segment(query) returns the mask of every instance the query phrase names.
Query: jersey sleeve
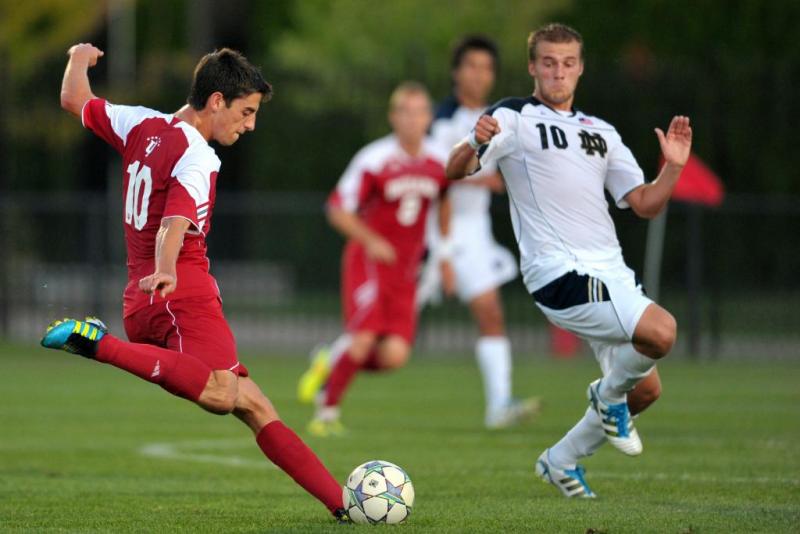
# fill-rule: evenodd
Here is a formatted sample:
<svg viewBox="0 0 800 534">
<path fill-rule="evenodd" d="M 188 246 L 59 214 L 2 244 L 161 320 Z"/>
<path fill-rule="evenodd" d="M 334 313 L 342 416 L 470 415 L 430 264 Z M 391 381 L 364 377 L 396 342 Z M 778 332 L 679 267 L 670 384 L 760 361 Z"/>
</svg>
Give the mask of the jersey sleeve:
<svg viewBox="0 0 800 534">
<path fill-rule="evenodd" d="M 82 111 L 82 122 L 84 126 L 121 153 L 124 151 L 128 136 L 132 129 L 144 119 L 158 113 L 143 107 L 136 107 L 111 104 L 102 98 L 94 98 L 86 102 Z"/>
<path fill-rule="evenodd" d="M 482 146 L 478 151 L 478 155 L 480 164 L 475 173 L 484 168 L 490 169 L 497 168 L 498 162 L 503 158 L 514 152 L 517 146 L 516 133 L 517 120 L 516 113 L 504 108 L 497 108 L 492 113 L 492 117 L 497 120 L 500 128 L 500 133 L 494 136 L 487 145 Z"/>
<path fill-rule="evenodd" d="M 191 232 L 204 234 L 204 226 L 209 214 L 210 204 L 210 196 L 213 176 L 219 171 L 219 160 L 190 146 L 176 164 L 168 183 L 167 198 L 162 218 L 179 217 L 186 219 L 191 222 L 192 226 Z"/>
<path fill-rule="evenodd" d="M 327 199 L 326 207 L 337 207 L 351 213 L 357 212 L 371 194 L 375 184 L 375 177 L 369 170 L 364 159 L 363 154 L 359 154 L 352 160 L 339 180 L 336 187 Z"/>
<path fill-rule="evenodd" d="M 629 148 L 619 141 L 609 154 L 608 166 L 604 185 L 611 195 L 619 208 L 628 208 L 629 206 L 625 200 L 625 196 L 634 189 L 644 184 L 644 173 L 638 164 Z"/>
</svg>

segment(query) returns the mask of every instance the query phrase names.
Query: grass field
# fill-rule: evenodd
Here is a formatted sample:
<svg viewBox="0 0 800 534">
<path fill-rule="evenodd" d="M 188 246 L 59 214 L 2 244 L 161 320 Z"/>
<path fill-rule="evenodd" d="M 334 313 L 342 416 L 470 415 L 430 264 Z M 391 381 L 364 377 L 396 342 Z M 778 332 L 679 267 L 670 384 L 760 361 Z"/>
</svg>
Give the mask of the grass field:
<svg viewBox="0 0 800 534">
<path fill-rule="evenodd" d="M 540 451 L 562 435 L 584 410 L 583 390 L 598 371 L 590 360 L 559 362 L 518 356 L 515 381 L 517 392 L 542 394 L 546 401 L 545 412 L 535 424 L 493 434 L 482 429 L 482 398 L 478 373 L 471 359 L 415 359 L 408 368 L 387 376 L 359 376 L 344 406 L 345 422 L 352 431 L 346 438 L 307 441 L 342 481 L 353 466 L 370 459 L 386 459 L 407 468 L 416 486 L 417 506 L 402 532 L 664 532 L 681 533 L 742 532 L 800 532 L 800 363 L 701 365 L 679 360 L 667 361 L 661 369 L 665 392 L 660 402 L 636 422 L 646 447 L 643 457 L 628 459 L 607 446 L 586 462 L 589 481 L 600 497 L 593 501 L 569 501 L 534 477 L 532 466 Z M 244 427 L 231 417 L 215 417 L 121 371 L 60 352 L 0 345 L 0 371 L 4 380 L 0 410 L 0 532 L 341 532 L 321 506 L 265 461 Z M 290 426 L 302 430 L 310 411 L 293 400 L 295 381 L 305 362 L 300 357 L 243 357 L 255 379 L 263 385 Z"/>
</svg>

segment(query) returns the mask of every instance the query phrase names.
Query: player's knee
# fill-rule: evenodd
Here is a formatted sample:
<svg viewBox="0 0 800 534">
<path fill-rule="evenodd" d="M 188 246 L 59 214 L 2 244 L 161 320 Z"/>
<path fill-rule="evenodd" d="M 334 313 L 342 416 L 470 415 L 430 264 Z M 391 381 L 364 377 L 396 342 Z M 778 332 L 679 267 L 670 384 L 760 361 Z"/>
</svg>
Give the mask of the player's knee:
<svg viewBox="0 0 800 534">
<path fill-rule="evenodd" d="M 661 358 L 667 355 L 672 349 L 675 343 L 677 334 L 677 324 L 675 319 L 670 313 L 665 313 L 665 317 L 660 321 L 658 326 L 655 330 L 652 342 L 656 358 Z"/>
<path fill-rule="evenodd" d="M 382 363 L 388 368 L 394 369 L 396 368 L 403 367 L 408 361 L 410 355 L 410 351 L 408 347 L 402 347 L 396 346 L 384 352 Z"/>
<path fill-rule="evenodd" d="M 237 391 L 226 388 L 213 388 L 215 389 L 206 390 L 199 400 L 203 408 L 212 413 L 220 415 L 226 415 L 232 413 L 236 407 L 237 397 Z"/>
</svg>

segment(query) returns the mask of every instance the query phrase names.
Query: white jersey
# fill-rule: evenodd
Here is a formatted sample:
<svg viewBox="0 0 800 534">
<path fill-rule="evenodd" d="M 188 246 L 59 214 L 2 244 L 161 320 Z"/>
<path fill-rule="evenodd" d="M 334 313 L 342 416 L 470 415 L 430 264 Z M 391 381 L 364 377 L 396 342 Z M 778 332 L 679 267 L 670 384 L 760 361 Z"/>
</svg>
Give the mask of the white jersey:
<svg viewBox="0 0 800 534">
<path fill-rule="evenodd" d="M 625 265 L 604 191 L 608 190 L 618 207 L 628 207 L 623 197 L 644 183 L 643 172 L 613 126 L 601 120 L 578 111 L 561 114 L 532 97 L 504 99 L 487 111 L 499 122 L 501 132 L 479 151 L 481 165 L 497 165 L 504 177 L 510 201 L 510 213 L 521 256 L 521 269 L 526 286 L 531 293 L 571 270 L 591 274 L 630 271 Z"/>
<path fill-rule="evenodd" d="M 482 108 L 473 109 L 461 106 L 454 97 L 450 97 L 439 105 L 434 122 L 431 127 L 431 138 L 445 149 L 447 153 L 469 133 L 486 109 Z M 470 224 L 479 224 L 490 231 L 489 209 L 491 202 L 491 191 L 485 187 L 474 186 L 467 183 L 454 183 L 451 187 L 448 194 L 451 202 L 452 214 L 455 223 Z M 492 165 L 485 167 L 483 171 L 466 179 L 473 179 L 495 171 L 496 167 Z"/>
</svg>

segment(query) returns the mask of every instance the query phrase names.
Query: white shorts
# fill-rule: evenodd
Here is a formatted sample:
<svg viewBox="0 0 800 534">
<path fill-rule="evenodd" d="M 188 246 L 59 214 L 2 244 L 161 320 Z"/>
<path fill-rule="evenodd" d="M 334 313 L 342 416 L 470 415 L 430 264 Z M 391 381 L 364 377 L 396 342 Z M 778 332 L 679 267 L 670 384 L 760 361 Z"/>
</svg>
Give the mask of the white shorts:
<svg viewBox="0 0 800 534">
<path fill-rule="evenodd" d="M 631 271 L 627 268 L 626 271 L 613 272 L 597 277 L 571 271 L 536 291 L 533 294 L 537 304 L 551 322 L 589 341 L 596 353 L 601 345 L 609 344 L 613 345 L 631 342 L 636 326 L 645 310 L 653 301 L 646 297 Z"/>
<path fill-rule="evenodd" d="M 469 241 L 456 242 L 451 260 L 456 278 L 456 292 L 462 302 L 468 303 L 478 296 L 488 291 L 499 287 L 515 278 L 518 274 L 517 261 L 513 254 L 508 250 L 490 239 L 477 239 Z"/>
</svg>

